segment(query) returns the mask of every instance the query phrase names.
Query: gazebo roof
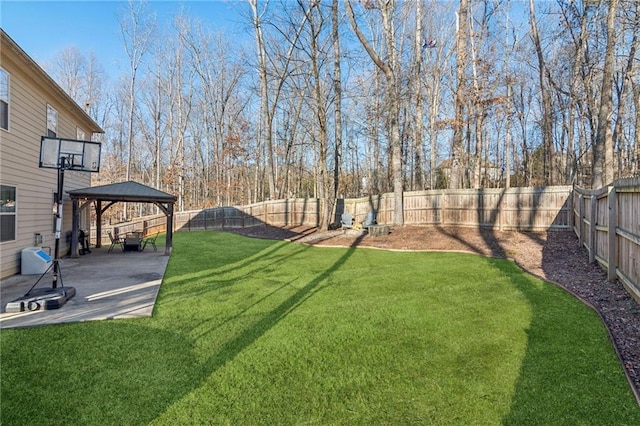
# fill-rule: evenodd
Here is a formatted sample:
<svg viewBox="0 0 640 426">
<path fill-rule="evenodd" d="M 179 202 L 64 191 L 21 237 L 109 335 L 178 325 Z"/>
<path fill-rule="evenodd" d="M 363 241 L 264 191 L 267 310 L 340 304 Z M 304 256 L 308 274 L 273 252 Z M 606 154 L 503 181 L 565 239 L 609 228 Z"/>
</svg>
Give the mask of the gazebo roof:
<svg viewBox="0 0 640 426">
<path fill-rule="evenodd" d="M 173 203 L 177 200 L 176 196 L 133 181 L 122 182 L 67 191 L 70 195 L 72 199 L 93 199 L 105 201 L 145 202 Z"/>
</svg>

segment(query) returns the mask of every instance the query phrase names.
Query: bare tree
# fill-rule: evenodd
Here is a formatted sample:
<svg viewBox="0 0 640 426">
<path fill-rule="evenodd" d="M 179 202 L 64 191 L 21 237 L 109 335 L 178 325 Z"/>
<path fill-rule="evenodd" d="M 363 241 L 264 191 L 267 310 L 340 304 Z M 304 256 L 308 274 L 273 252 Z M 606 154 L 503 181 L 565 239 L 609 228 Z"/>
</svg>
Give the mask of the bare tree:
<svg viewBox="0 0 640 426">
<path fill-rule="evenodd" d="M 615 30 L 615 21 L 617 10 L 619 0 L 610 0 L 609 3 L 607 17 L 607 39 L 602 80 L 601 97 L 598 119 L 596 142 L 594 149 L 592 180 L 592 188 L 599 188 L 613 181 L 613 169 L 614 171 L 613 154 L 612 118 L 613 104 L 613 76 L 615 39 L 616 35 Z"/>
<path fill-rule="evenodd" d="M 399 71 L 399 65 L 396 48 L 396 31 L 394 17 L 396 6 L 395 0 L 378 0 L 378 6 L 381 16 L 384 34 L 386 55 L 384 60 L 373 48 L 363 33 L 356 21 L 351 0 L 346 0 L 346 6 L 347 12 L 354 32 L 371 59 L 386 77 L 386 92 L 388 100 L 389 140 L 391 154 L 393 191 L 394 195 L 394 216 L 393 221 L 395 225 L 404 225 L 403 198 L 403 173 L 401 143 L 399 122 L 400 110 L 400 95 L 398 75 Z"/>
<path fill-rule="evenodd" d="M 470 5 L 468 0 L 461 0 L 456 20 L 456 82 L 454 108 L 455 112 L 453 127 L 453 134 L 451 154 L 451 169 L 449 183 L 449 187 L 453 189 L 458 189 L 462 187 L 462 172 L 463 168 L 462 159 L 464 153 L 463 138 L 466 95 L 467 40 L 469 36 L 469 17 Z"/>
<path fill-rule="evenodd" d="M 422 147 L 424 136 L 424 108 L 422 86 L 423 40 L 422 30 L 423 8 L 423 4 L 420 0 L 415 3 L 415 18 L 414 39 L 413 52 L 414 58 L 413 71 L 413 90 L 415 109 L 413 123 L 414 135 L 413 133 L 414 147 L 414 189 L 424 189 L 424 170 L 422 154 Z"/>
<path fill-rule="evenodd" d="M 544 151 L 544 168 L 545 184 L 549 184 L 553 185 L 555 182 L 555 162 L 552 121 L 552 102 L 549 84 L 550 77 L 548 68 L 546 65 L 538 32 L 538 28 L 535 15 L 535 8 L 533 0 L 529 0 L 531 35 L 537 55 L 540 91 L 542 99 L 542 135 Z"/>
<path fill-rule="evenodd" d="M 84 88 L 86 84 L 87 65 L 87 59 L 80 51 L 77 46 L 72 46 L 64 49 L 54 56 L 52 61 L 52 65 L 47 67 L 49 69 L 52 76 L 61 87 L 80 105 L 84 105 Z"/>
<path fill-rule="evenodd" d="M 634 145 L 632 159 L 631 173 L 636 176 L 640 171 L 640 83 L 634 82 L 633 85 L 633 94 L 635 114 L 634 129 Z"/>
<path fill-rule="evenodd" d="M 340 172 L 342 161 L 342 83 L 341 60 L 340 38 L 339 25 L 339 0 L 333 0 L 331 8 L 332 39 L 333 43 L 333 79 L 334 101 L 334 136 L 335 140 L 334 147 L 333 191 L 333 199 L 336 200 L 338 196 L 340 184 Z"/>
<path fill-rule="evenodd" d="M 623 122 L 627 120 L 626 113 L 628 104 L 633 102 L 627 102 L 626 96 L 631 87 L 634 67 L 634 63 L 637 61 L 636 54 L 640 47 L 640 40 L 638 32 L 640 31 L 640 9 L 639 2 L 633 2 L 633 10 L 628 13 L 634 13 L 630 23 L 632 36 L 629 42 L 630 46 L 626 64 L 621 73 L 620 80 L 616 87 L 616 93 L 618 101 L 618 106 L 612 138 L 612 144 L 614 148 L 617 146 L 618 158 L 618 168 L 617 166 L 618 178 L 624 173 L 623 156 L 624 149 L 622 147 L 623 131 Z"/>
<path fill-rule="evenodd" d="M 284 83 L 289 73 L 289 66 L 298 39 L 309 17 L 304 13 L 301 20 L 293 30 L 293 35 L 289 41 L 288 50 L 282 56 L 282 65 L 280 70 L 267 67 L 267 48 L 263 28 L 263 22 L 268 6 L 268 0 L 265 1 L 262 11 L 258 11 L 258 0 L 248 0 L 251 10 L 256 42 L 256 49 L 258 57 L 258 71 L 260 80 L 261 138 L 267 150 L 267 155 L 269 190 L 269 198 L 278 197 L 276 181 L 277 181 L 277 167 L 274 144 L 274 124 L 275 112 Z M 269 72 L 276 74 L 273 85 L 270 90 L 269 77 Z M 286 34 L 285 30 L 280 33 Z"/>
<path fill-rule="evenodd" d="M 136 102 L 136 81 L 138 70 L 142 62 L 142 58 L 147 52 L 151 44 L 153 34 L 155 30 L 155 17 L 147 12 L 147 3 L 144 1 L 139 1 L 129 0 L 126 7 L 120 18 L 120 28 L 126 54 L 129 59 L 129 80 L 127 134 L 127 157 L 126 180 L 131 180 L 131 169 L 133 162 L 132 156 L 133 152 L 134 122 Z M 126 221 L 127 215 L 126 203 L 124 209 L 124 218 Z"/>
</svg>

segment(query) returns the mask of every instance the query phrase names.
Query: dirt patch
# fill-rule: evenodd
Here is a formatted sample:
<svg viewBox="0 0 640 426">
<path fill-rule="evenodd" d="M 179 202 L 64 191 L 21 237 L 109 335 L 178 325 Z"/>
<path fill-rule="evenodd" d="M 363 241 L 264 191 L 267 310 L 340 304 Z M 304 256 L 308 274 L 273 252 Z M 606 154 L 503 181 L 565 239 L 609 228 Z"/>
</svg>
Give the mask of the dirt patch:
<svg viewBox="0 0 640 426">
<path fill-rule="evenodd" d="M 465 251 L 487 256 L 512 259 L 530 273 L 557 284 L 591 306 L 599 313 L 608 329 L 637 398 L 640 388 L 640 305 L 629 295 L 618 281 L 608 282 L 606 273 L 595 263 L 588 263 L 588 252 L 580 246 L 574 233 L 567 231 L 537 233 L 501 232 L 486 229 L 408 226 L 395 228 L 386 236 L 374 237 L 357 230 L 320 231 L 309 227 L 281 228 L 269 226 L 232 230 L 232 232 L 252 237 L 292 241 L 304 244 L 324 246 L 347 246 L 370 247 L 397 250 Z"/>
</svg>

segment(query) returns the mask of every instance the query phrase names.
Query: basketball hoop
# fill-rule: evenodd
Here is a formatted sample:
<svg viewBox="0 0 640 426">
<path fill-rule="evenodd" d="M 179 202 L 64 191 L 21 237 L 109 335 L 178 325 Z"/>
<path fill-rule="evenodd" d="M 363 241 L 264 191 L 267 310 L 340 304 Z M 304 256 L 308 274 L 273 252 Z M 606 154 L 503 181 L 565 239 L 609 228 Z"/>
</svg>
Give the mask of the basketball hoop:
<svg viewBox="0 0 640 426">
<path fill-rule="evenodd" d="M 59 262 L 59 255 L 60 237 L 62 226 L 64 175 L 65 170 L 71 170 L 85 172 L 99 172 L 101 144 L 97 142 L 49 137 L 43 136 L 41 140 L 39 163 L 39 168 L 49 168 L 58 170 L 57 177 L 55 243 L 54 257 L 51 264 L 24 296 L 9 303 L 6 308 L 6 312 L 17 312 L 26 310 L 55 309 L 60 307 L 75 295 L 75 289 L 71 287 L 64 288 Z M 38 289 L 41 291 L 33 291 L 36 286 L 51 269 L 53 269 L 52 289 Z M 59 280 L 62 289 L 57 289 Z"/>
<path fill-rule="evenodd" d="M 99 172 L 101 144 L 96 142 L 77 140 L 45 137 L 43 136 L 41 140 L 40 158 L 39 167 L 66 170 L 73 170 L 89 172 Z"/>
</svg>

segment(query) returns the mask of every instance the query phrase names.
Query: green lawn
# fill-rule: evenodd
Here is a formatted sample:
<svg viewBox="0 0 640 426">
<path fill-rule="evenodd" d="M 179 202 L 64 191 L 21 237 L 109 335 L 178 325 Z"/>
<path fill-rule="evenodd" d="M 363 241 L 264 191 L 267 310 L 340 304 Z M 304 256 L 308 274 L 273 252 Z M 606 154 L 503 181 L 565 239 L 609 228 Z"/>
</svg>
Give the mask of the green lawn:
<svg viewBox="0 0 640 426">
<path fill-rule="evenodd" d="M 175 234 L 173 252 L 152 318 L 71 324 L 18 330 L 3 330 L 0 334 L 1 368 L 1 421 L 2 425 L 45 424 L 117 425 L 162 424 L 431 424 L 616 424 L 640 425 L 640 411 L 598 316 L 559 289 L 526 274 L 508 261 L 455 253 L 403 253 L 364 249 L 312 248 L 284 242 L 251 239 L 225 233 L 197 232 Z"/>
</svg>

